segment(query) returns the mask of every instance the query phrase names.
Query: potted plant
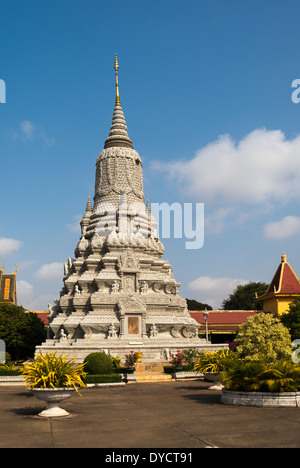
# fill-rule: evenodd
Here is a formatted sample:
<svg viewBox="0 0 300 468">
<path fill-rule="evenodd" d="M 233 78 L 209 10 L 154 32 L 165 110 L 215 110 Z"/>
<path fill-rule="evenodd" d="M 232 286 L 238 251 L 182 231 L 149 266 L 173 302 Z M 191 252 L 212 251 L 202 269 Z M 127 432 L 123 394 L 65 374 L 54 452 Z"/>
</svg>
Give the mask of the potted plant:
<svg viewBox="0 0 300 468">
<path fill-rule="evenodd" d="M 212 352 L 208 352 L 200 354 L 194 366 L 194 370 L 199 373 L 204 374 L 205 378 L 209 381 L 214 382 L 214 385 L 209 388 L 212 390 L 219 390 L 223 388 L 223 386 L 220 380 L 221 378 L 221 374 L 227 367 L 230 361 L 230 360 L 234 359 L 234 352 L 227 349 Z"/>
<path fill-rule="evenodd" d="M 48 408 L 40 413 L 39 416 L 46 417 L 56 417 L 69 415 L 69 413 L 63 409 L 59 407 L 60 402 L 70 398 L 76 390 L 79 394 L 77 387 L 86 387 L 82 379 L 86 375 L 83 369 L 85 365 L 75 365 L 75 359 L 69 359 L 63 354 L 58 356 L 56 353 L 39 354 L 33 362 L 25 366 L 22 372 L 26 381 L 26 385 L 38 399 L 48 402 Z"/>
<path fill-rule="evenodd" d="M 135 363 L 138 362 L 138 353 L 131 351 L 130 353 L 125 355 L 125 365 L 123 374 L 125 382 L 132 381 L 130 382 L 135 382 L 136 380 L 136 375 L 134 375 L 135 370 Z"/>
<path fill-rule="evenodd" d="M 134 367 L 134 364 L 138 361 L 139 357 L 138 358 L 138 353 L 131 351 L 130 354 L 126 354 L 125 357 L 125 366 L 128 367 Z"/>
<path fill-rule="evenodd" d="M 225 404 L 248 406 L 300 406 L 300 365 L 289 361 L 283 360 L 275 362 L 238 360 L 230 365 L 222 374 L 222 380 L 224 387 L 221 398 L 221 402 Z"/>
</svg>

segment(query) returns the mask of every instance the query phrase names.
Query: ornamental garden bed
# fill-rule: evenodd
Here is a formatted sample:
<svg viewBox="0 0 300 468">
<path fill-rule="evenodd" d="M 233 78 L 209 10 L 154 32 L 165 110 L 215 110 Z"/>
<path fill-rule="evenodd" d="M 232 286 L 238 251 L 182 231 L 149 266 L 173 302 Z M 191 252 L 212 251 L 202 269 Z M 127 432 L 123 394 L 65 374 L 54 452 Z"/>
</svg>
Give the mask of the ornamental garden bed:
<svg viewBox="0 0 300 468">
<path fill-rule="evenodd" d="M 241 360 L 235 362 L 227 369 L 222 374 L 221 378 L 225 388 L 222 390 L 221 403 L 240 406 L 275 407 L 285 406 L 296 407 L 300 406 L 300 366 L 290 361 L 285 360 L 269 363 L 262 361 L 245 361 Z"/>
<path fill-rule="evenodd" d="M 179 366 L 164 366 L 164 373 L 169 374 L 171 374 L 173 378 L 177 379 L 194 378 L 200 377 L 198 373 L 193 370 L 194 365 L 183 365 Z"/>
<path fill-rule="evenodd" d="M 300 392 L 283 392 L 279 393 L 267 392 L 253 392 L 233 391 L 222 389 L 221 403 L 229 405 L 243 406 L 266 407 L 300 407 Z"/>
</svg>

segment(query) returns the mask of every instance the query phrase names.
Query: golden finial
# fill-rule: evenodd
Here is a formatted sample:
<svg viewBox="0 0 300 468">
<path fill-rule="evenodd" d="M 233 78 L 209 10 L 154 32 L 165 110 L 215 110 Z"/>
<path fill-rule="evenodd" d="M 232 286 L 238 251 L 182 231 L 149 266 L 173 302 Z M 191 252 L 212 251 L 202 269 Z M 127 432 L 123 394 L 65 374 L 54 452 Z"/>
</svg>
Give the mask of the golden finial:
<svg viewBox="0 0 300 468">
<path fill-rule="evenodd" d="M 3 264 L 3 265 L 0 271 L 2 274 L 4 272 L 5 264 L 6 263 L 2 260 L 1 260 Z"/>
<path fill-rule="evenodd" d="M 117 54 L 115 54 L 115 64 L 114 66 L 116 73 L 116 106 L 121 106 L 120 98 L 119 93 L 118 73 L 119 67 L 117 56 Z"/>
<path fill-rule="evenodd" d="M 282 263 L 286 263 L 287 261 L 287 257 L 285 253 L 284 253 L 281 258 L 282 262 Z"/>
<path fill-rule="evenodd" d="M 16 269 L 14 273 L 15 277 L 17 274 L 18 270 L 18 266 L 15 264 Z"/>
</svg>

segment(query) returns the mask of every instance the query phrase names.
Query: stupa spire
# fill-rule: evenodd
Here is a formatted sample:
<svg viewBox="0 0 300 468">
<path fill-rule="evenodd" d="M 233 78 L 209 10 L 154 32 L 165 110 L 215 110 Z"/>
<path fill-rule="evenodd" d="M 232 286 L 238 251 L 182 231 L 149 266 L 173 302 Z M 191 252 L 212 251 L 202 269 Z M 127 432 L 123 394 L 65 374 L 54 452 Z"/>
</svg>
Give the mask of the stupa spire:
<svg viewBox="0 0 300 468">
<path fill-rule="evenodd" d="M 116 72 L 116 101 L 115 105 L 117 106 L 121 106 L 120 98 L 119 93 L 119 89 L 118 74 L 119 66 L 117 56 L 117 54 L 115 54 L 115 63 L 114 67 Z"/>
<path fill-rule="evenodd" d="M 115 107 L 113 115 L 112 124 L 110 130 L 109 136 L 105 142 L 104 148 L 106 149 L 112 147 L 125 147 L 133 149 L 133 145 L 131 140 L 128 136 L 127 127 L 125 117 L 121 106 L 119 90 L 119 85 L 118 74 L 119 66 L 117 54 L 115 56 L 115 62 L 114 66 L 116 74 L 116 94 Z"/>
</svg>

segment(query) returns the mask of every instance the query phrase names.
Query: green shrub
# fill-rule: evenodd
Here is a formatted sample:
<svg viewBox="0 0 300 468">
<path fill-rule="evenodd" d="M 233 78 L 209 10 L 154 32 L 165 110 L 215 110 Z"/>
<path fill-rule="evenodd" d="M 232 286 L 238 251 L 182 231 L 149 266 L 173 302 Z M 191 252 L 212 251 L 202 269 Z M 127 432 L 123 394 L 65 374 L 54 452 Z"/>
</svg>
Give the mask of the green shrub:
<svg viewBox="0 0 300 468">
<path fill-rule="evenodd" d="M 122 380 L 122 375 L 120 374 L 110 373 L 112 374 L 90 374 L 86 375 L 85 380 L 84 378 L 85 384 L 100 383 L 112 383 L 121 382 Z"/>
<path fill-rule="evenodd" d="M 171 374 L 177 372 L 184 372 L 193 371 L 193 364 L 185 364 L 187 365 L 176 366 L 178 367 L 170 366 L 164 366 L 164 373 Z"/>
<path fill-rule="evenodd" d="M 135 367 L 119 367 L 114 369 L 114 372 L 120 374 L 133 374 L 135 371 Z"/>
<path fill-rule="evenodd" d="M 0 376 L 20 376 L 22 373 L 23 372 L 19 369 L 12 369 L 1 367 L 0 368 Z"/>
<path fill-rule="evenodd" d="M 86 357 L 84 361 L 85 365 L 85 372 L 89 374 L 110 374 L 114 372 L 114 365 L 112 360 L 109 356 L 102 352 L 94 352 L 96 353 L 92 353 Z"/>
<path fill-rule="evenodd" d="M 237 332 L 236 339 L 237 346 L 236 350 L 240 358 L 242 358 L 253 361 L 264 361 L 275 362 L 279 360 L 286 360 L 291 357 L 292 352 L 291 343 L 291 337 L 287 328 L 281 323 L 279 318 L 269 313 L 260 313 L 248 318 L 247 322 L 240 326 Z"/>
<path fill-rule="evenodd" d="M 230 367 L 225 370 L 221 376 L 225 389 L 234 391 L 259 392 L 294 392 L 300 390 L 300 365 L 295 364 L 290 361 L 279 361 L 275 363 L 269 363 L 265 361 L 247 361 L 239 360 L 231 363 Z"/>
</svg>

